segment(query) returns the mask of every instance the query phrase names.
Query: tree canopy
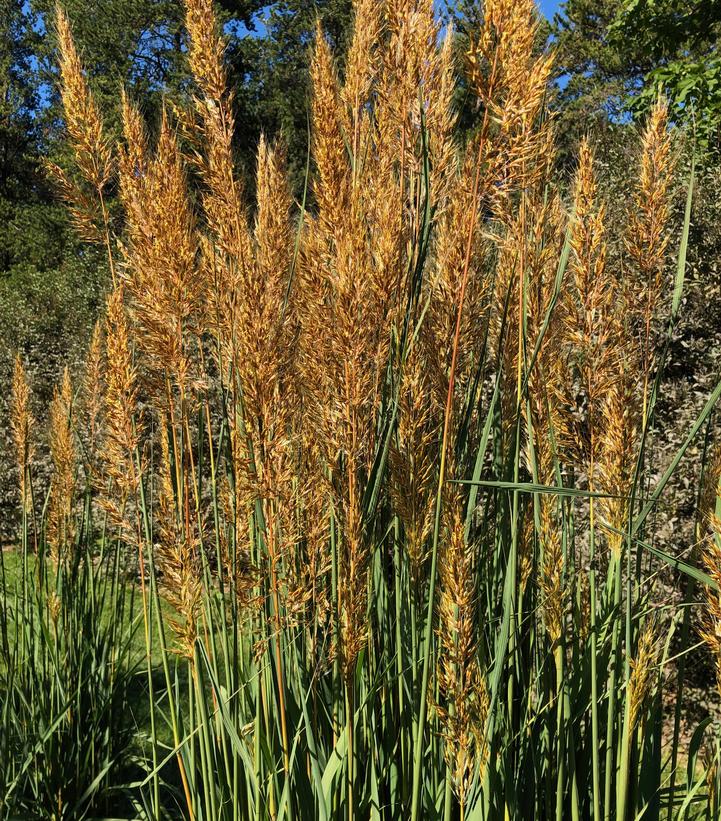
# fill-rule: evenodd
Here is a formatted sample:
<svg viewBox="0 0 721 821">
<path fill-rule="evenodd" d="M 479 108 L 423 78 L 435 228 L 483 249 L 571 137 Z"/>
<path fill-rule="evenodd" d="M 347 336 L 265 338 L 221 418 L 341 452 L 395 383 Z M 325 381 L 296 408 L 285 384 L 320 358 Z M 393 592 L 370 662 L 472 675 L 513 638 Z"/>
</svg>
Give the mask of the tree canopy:
<svg viewBox="0 0 721 821">
<path fill-rule="evenodd" d="M 698 145 L 715 149 L 719 148 L 719 128 L 721 124 L 721 59 L 717 50 L 721 29 L 721 2 L 717 0 L 565 0 L 554 20 L 553 31 L 558 50 L 558 77 L 561 83 L 559 102 L 566 123 L 580 125 L 599 118 L 623 119 L 648 110 L 660 93 L 668 98 L 676 121 L 692 127 Z"/>
</svg>

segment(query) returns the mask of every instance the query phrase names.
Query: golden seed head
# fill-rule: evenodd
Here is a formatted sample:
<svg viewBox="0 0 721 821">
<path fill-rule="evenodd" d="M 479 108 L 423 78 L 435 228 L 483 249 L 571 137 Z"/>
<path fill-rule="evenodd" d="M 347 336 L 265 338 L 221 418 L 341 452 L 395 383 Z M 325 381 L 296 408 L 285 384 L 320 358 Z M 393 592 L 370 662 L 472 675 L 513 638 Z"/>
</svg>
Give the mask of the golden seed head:
<svg viewBox="0 0 721 821">
<path fill-rule="evenodd" d="M 360 110 L 367 102 L 379 65 L 377 53 L 383 18 L 384 0 L 353 0 L 353 34 L 346 62 L 346 81 L 342 92 L 343 100 L 355 116 L 360 116 Z"/>
<path fill-rule="evenodd" d="M 667 103 L 660 97 L 649 116 L 641 141 L 641 157 L 639 177 L 628 226 L 627 249 L 642 278 L 639 284 L 645 286 L 655 297 L 660 287 L 658 279 L 663 272 L 664 259 L 669 239 L 667 232 L 670 209 L 669 197 L 675 165 L 672 134 L 669 129 Z"/>
<path fill-rule="evenodd" d="M 704 590 L 705 606 L 699 626 L 699 635 L 711 652 L 715 670 L 717 690 L 721 696 L 721 594 L 706 584 Z M 721 521 L 715 514 L 710 516 L 710 532 L 702 544 L 702 561 L 706 571 L 716 584 L 721 586 Z"/>
<path fill-rule="evenodd" d="M 541 500 L 539 547 L 541 554 L 541 568 L 539 582 L 542 595 L 541 608 L 545 627 L 552 647 L 557 647 L 563 634 L 567 599 L 567 592 L 565 584 L 561 526 L 557 500 L 552 496 L 544 496 Z"/>
<path fill-rule="evenodd" d="M 638 368 L 630 345 L 618 346 L 621 351 L 628 351 L 622 358 L 614 379 L 600 405 L 597 440 L 597 463 L 594 477 L 597 487 L 608 495 L 597 500 L 602 526 L 606 531 L 609 548 L 614 555 L 619 555 L 625 542 L 630 497 L 636 465 L 642 425 L 642 412 L 639 397 L 639 383 Z"/>
<path fill-rule="evenodd" d="M 124 289 L 121 284 L 111 294 L 107 303 L 105 327 L 105 359 L 106 365 L 102 412 L 103 426 L 100 455 L 104 476 L 99 488 L 101 494 L 100 502 L 109 515 L 112 524 L 120 529 L 134 542 L 139 538 L 137 530 L 129 521 L 127 505 L 134 501 L 140 479 L 137 467 L 138 448 L 143 429 L 142 419 L 138 411 L 137 369 L 133 361 L 128 320 L 124 303 Z"/>
<path fill-rule="evenodd" d="M 145 127 L 140 111 L 131 101 L 124 88 L 121 95 L 121 105 L 123 128 L 124 145 L 119 148 L 119 166 L 121 193 L 123 200 L 131 207 L 136 197 L 140 195 L 144 178 L 147 172 L 148 150 Z"/>
<path fill-rule="evenodd" d="M 101 190 L 110 178 L 112 167 L 112 155 L 98 108 L 87 84 L 73 39 L 68 18 L 61 6 L 56 5 L 56 31 L 59 49 L 59 61 L 61 81 L 60 89 L 65 115 L 66 126 L 75 154 L 78 168 L 87 182 L 97 191 Z"/>
<path fill-rule="evenodd" d="M 132 195 L 126 201 L 128 239 L 124 247 L 125 261 L 124 275 L 138 343 L 149 360 L 148 364 L 160 375 L 168 378 L 182 391 L 189 385 L 191 368 L 189 348 L 204 325 L 201 306 L 204 294 L 204 271 L 197 263 L 197 241 L 194 216 L 189 200 L 184 161 L 177 143 L 177 138 L 164 111 L 156 154 L 148 164 L 144 176 L 127 182 L 123 189 Z"/>
<path fill-rule="evenodd" d="M 437 450 L 440 437 L 440 417 L 433 403 L 433 396 L 420 341 L 409 353 L 400 390 L 397 436 L 390 453 L 389 461 L 391 485 L 390 490 L 394 509 L 403 524 L 405 548 L 409 557 L 412 576 L 418 584 L 421 580 L 428 551 L 428 540 L 432 530 L 437 472 Z"/>
<path fill-rule="evenodd" d="M 60 560 L 73 541 L 75 532 L 73 514 L 76 479 L 76 448 L 71 416 L 72 410 L 72 390 L 68 368 L 64 372 L 60 388 L 56 387 L 49 411 L 49 441 L 53 472 L 48 512 L 47 537 L 51 556 L 55 562 Z"/>
<path fill-rule="evenodd" d="M 221 100 L 227 93 L 227 82 L 224 61 L 225 46 L 218 29 L 212 0 L 184 0 L 185 12 L 185 22 L 189 37 L 189 61 L 193 76 L 201 92 L 208 102 Z"/>
<path fill-rule="evenodd" d="M 318 21 L 316 28 L 315 47 L 311 64 L 312 98 L 312 133 L 313 153 L 316 169 L 314 189 L 321 217 L 329 231 L 341 224 L 348 205 L 350 171 L 343 127 L 339 84 L 330 47 Z"/>
<path fill-rule="evenodd" d="M 104 345 L 102 324 L 99 320 L 95 325 L 86 357 L 84 377 L 82 384 L 82 408 L 83 426 L 87 439 L 87 453 L 88 459 L 85 466 L 87 476 L 91 475 L 95 468 L 95 461 L 100 433 L 104 387 Z"/>
<path fill-rule="evenodd" d="M 170 456 L 169 431 L 167 418 L 161 416 L 159 423 L 161 451 L 157 519 L 157 542 L 155 546 L 156 564 L 160 574 L 163 595 L 176 611 L 177 617 L 171 617 L 169 621 L 178 641 L 179 651 L 189 659 L 193 659 L 197 632 L 197 622 L 202 592 L 199 550 L 201 537 L 194 516 L 188 516 L 186 511 L 179 509 Z"/>
<path fill-rule="evenodd" d="M 629 309 L 640 331 L 638 341 L 640 365 L 646 381 L 649 377 L 652 366 L 654 325 L 665 290 L 663 280 L 666 270 L 672 190 L 676 160 L 673 149 L 673 137 L 669 128 L 667 103 L 660 97 L 648 118 L 641 142 L 640 172 L 629 215 L 626 239 L 626 249 L 630 258 Z"/>
<path fill-rule="evenodd" d="M 661 649 L 661 644 L 658 626 L 653 619 L 649 617 L 644 625 L 639 638 L 635 656 L 630 664 L 631 668 L 628 697 L 630 701 L 630 711 L 631 727 L 634 728 L 643 717 L 643 711 L 646 707 L 652 688 Z"/>
<path fill-rule="evenodd" d="M 479 661 L 476 589 L 475 585 L 474 550 L 466 540 L 463 502 L 458 491 L 450 491 L 446 502 L 443 541 L 440 562 L 440 586 L 438 628 L 441 650 L 439 656 L 438 683 L 444 704 L 436 707 L 443 730 L 445 758 L 452 775 L 454 791 L 463 805 L 477 766 L 484 770 L 488 753 L 485 737 L 485 728 L 489 705 L 489 696 L 485 677 Z"/>
</svg>

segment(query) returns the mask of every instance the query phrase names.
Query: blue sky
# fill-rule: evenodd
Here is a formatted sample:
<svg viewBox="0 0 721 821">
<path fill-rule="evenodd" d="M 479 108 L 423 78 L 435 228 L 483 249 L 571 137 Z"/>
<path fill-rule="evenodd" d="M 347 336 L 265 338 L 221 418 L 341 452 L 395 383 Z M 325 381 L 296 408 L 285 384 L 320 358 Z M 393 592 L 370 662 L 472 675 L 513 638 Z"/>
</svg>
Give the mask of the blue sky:
<svg viewBox="0 0 721 821">
<path fill-rule="evenodd" d="M 551 20 L 563 0 L 535 0 L 543 14 Z M 264 10 L 262 10 L 255 16 L 256 26 L 255 32 L 251 32 L 251 36 L 261 36 L 264 31 Z M 438 9 L 443 8 L 444 4 L 444 0 L 435 0 L 435 4 Z M 239 28 L 241 32 L 245 31 L 244 27 L 240 26 Z"/>
<path fill-rule="evenodd" d="M 560 4 L 559 0 L 540 0 L 539 4 L 542 12 L 551 19 L 558 8 Z"/>
</svg>

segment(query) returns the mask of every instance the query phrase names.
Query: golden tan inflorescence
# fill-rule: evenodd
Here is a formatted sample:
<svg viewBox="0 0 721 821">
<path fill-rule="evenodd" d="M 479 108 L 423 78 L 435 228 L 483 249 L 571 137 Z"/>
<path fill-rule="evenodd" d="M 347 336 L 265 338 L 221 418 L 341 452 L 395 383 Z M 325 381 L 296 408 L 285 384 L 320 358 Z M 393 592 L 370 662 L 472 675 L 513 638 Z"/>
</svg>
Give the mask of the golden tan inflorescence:
<svg viewBox="0 0 721 821">
<path fill-rule="evenodd" d="M 49 411 L 49 443 L 53 468 L 47 524 L 47 538 L 52 558 L 56 563 L 65 558 L 72 547 L 75 535 L 74 502 L 76 487 L 77 456 L 75 438 L 72 423 L 72 391 L 69 373 L 66 367 L 60 388 L 56 387 Z"/>
</svg>

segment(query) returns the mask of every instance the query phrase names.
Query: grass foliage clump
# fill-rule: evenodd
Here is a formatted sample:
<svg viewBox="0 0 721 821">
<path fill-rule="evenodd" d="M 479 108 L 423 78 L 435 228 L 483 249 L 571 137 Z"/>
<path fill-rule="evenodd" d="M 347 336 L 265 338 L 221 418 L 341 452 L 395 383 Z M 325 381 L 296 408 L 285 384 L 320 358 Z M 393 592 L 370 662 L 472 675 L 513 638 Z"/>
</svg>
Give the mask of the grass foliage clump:
<svg viewBox="0 0 721 821">
<path fill-rule="evenodd" d="M 62 98 L 76 167 L 52 169 L 83 237 L 106 249 L 114 284 L 77 389 L 66 374 L 49 411 L 53 478 L 47 490 L 32 480 L 36 435 L 21 361 L 15 366 L 13 420 L 23 524 L 17 573 L 5 572 L 0 671 L 4 691 L 0 807 L 11 817 L 80 818 L 128 811 L 141 818 L 280 819 L 718 818 L 720 734 L 708 721 L 682 734 L 685 656 L 696 635 L 710 647 L 721 683 L 721 527 L 715 501 L 718 470 L 708 468 L 699 497 L 696 555 L 685 562 L 656 546 L 651 516 L 684 453 L 707 422 L 721 391 L 716 388 L 670 466 L 654 464 L 650 456 L 665 359 L 681 306 L 693 178 L 681 237 L 670 232 L 677 182 L 675 135 L 660 99 L 639 138 L 636 194 L 626 203 L 607 203 L 597 182 L 592 142 L 582 142 L 570 191 L 555 176 L 554 121 L 545 107 L 553 56 L 537 50 L 538 18 L 532 0 L 488 0 L 465 57 L 466 87 L 477 103 L 476 127 L 461 139 L 454 104 L 459 69 L 452 30 L 443 33 L 430 0 L 359 0 L 343 76 L 320 26 L 313 47 L 309 183 L 302 203 L 292 199 L 282 144 L 260 140 L 255 199 L 248 203 L 233 162 L 233 102 L 211 0 L 184 0 L 194 94 L 188 109 L 167 102 L 153 139 L 132 100 L 122 97 L 124 137 L 113 145 L 83 75 L 65 14 L 57 12 Z M 684 606 L 672 606 L 658 579 L 670 565 L 683 582 Z M 609 232 L 609 207 L 628 209 L 622 237 Z M 108 199 L 117 194 L 123 222 L 109 218 Z"/>
</svg>

